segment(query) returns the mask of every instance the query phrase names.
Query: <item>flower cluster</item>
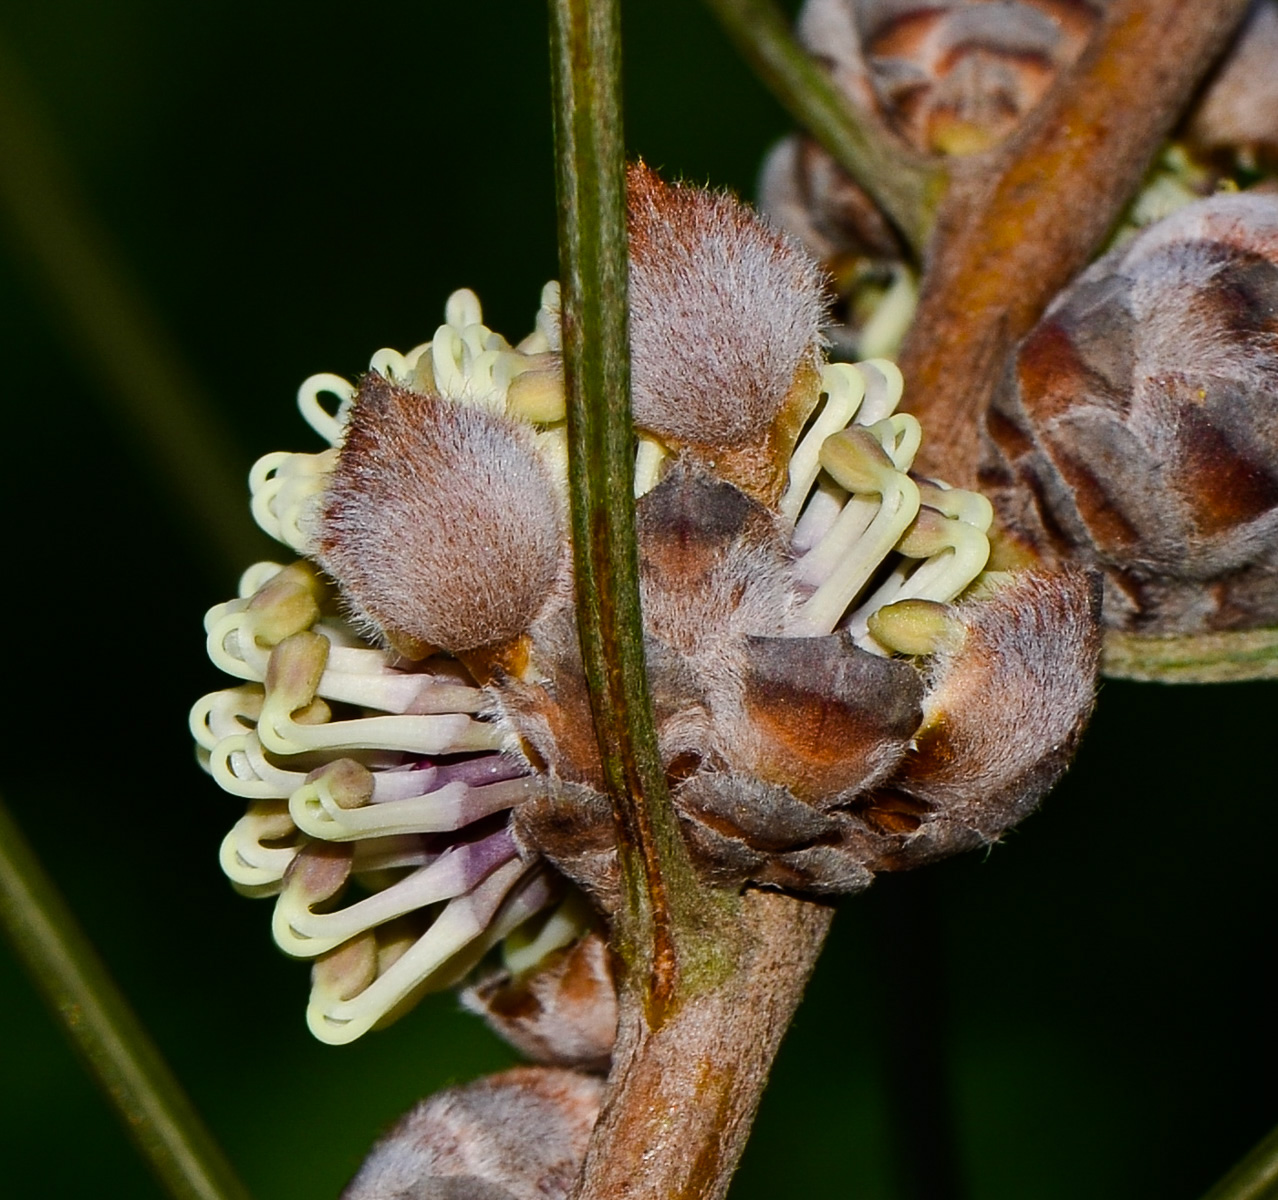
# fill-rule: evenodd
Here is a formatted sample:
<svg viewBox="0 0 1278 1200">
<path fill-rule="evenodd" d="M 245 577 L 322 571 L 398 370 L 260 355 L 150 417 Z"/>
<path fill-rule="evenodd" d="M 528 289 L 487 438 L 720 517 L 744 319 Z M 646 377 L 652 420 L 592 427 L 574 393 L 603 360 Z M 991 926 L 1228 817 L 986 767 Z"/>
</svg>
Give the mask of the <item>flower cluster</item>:
<svg viewBox="0 0 1278 1200">
<path fill-rule="evenodd" d="M 308 1021 L 317 1038 L 345 1043 L 395 1014 L 423 990 L 452 986 L 503 938 L 507 966 L 516 972 L 577 937 L 590 920 L 545 870 L 520 859 L 505 818 L 535 787 L 526 759 L 503 748 L 507 737 L 486 715 L 491 703 L 460 661 L 428 652 L 410 656 L 383 645 L 366 623 L 339 604 L 335 587 L 306 558 L 289 565 L 261 562 L 244 573 L 239 598 L 212 608 L 206 618 L 208 654 L 219 668 L 244 683 L 201 698 L 191 716 L 203 763 L 223 789 L 249 800 L 248 810 L 222 843 L 221 866 L 237 888 L 250 896 L 276 896 L 273 935 L 285 953 L 316 960 Z M 474 407 L 536 406 L 557 325 L 557 288 L 545 291 L 537 331 L 515 349 L 483 327 L 478 303 L 469 291 L 455 294 L 435 338 L 404 356 L 384 349 L 371 362 L 368 380 L 411 384 Z M 330 447 L 316 454 L 268 454 L 250 476 L 253 514 L 264 530 L 298 554 L 316 555 L 315 516 L 345 437 L 356 389 L 340 376 L 316 375 L 304 382 L 297 397 L 301 413 Z M 563 461 L 562 433 L 547 433 L 541 452 L 546 462 Z M 338 902 L 352 882 L 364 897 L 339 909 Z"/>
<path fill-rule="evenodd" d="M 1082 573 L 987 572 L 989 501 L 912 472 L 923 431 L 898 405 L 903 380 L 888 361 L 833 365 L 824 360 L 825 281 L 807 255 L 731 198 L 667 184 L 639 166 L 630 172 L 631 318 L 639 542 L 645 639 L 659 748 L 693 860 L 705 876 L 727 886 L 765 884 L 821 893 L 857 891 L 874 876 L 994 840 L 1036 802 L 1065 764 L 1091 705 L 1097 650 L 1095 588 Z M 455 293 L 434 339 L 405 355 L 381 350 L 358 385 L 322 375 L 302 386 L 300 408 L 330 447 L 317 454 L 271 454 L 252 472 L 253 510 L 260 523 L 305 561 L 252 568 L 237 599 L 208 614 L 210 656 L 244 684 L 201 700 L 192 722 L 215 779 L 251 805 L 224 845 L 223 867 L 242 890 L 276 895 L 274 935 L 286 952 L 315 960 L 310 1026 L 325 1041 L 346 1041 L 401 1012 L 423 990 L 457 982 L 501 939 L 513 975 L 573 942 L 591 919 L 559 877 L 571 878 L 606 916 L 617 902 L 616 836 L 593 735 L 576 632 L 566 514 L 564 404 L 555 285 L 547 286 L 533 333 L 515 346 L 487 328 L 473 294 Z M 563 1041 L 539 1029 L 519 1035 L 557 1061 Z M 597 1037 L 566 1056 L 582 1062 L 598 1055 Z"/>
</svg>

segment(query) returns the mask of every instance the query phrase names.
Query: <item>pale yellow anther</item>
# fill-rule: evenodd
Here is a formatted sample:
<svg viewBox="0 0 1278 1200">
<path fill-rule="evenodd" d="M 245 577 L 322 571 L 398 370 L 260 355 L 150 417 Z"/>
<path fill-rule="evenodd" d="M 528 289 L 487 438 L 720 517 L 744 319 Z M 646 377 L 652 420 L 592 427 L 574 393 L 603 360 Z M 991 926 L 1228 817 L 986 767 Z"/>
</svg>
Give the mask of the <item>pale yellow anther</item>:
<svg viewBox="0 0 1278 1200">
<path fill-rule="evenodd" d="M 370 803 L 373 795 L 374 779 L 372 772 L 366 767 L 352 759 L 342 757 L 311 773 L 305 781 L 309 784 L 322 783 L 328 796 L 336 806 L 344 810 L 356 809 Z"/>
<path fill-rule="evenodd" d="M 301 561 L 284 568 L 256 592 L 248 602 L 249 631 L 260 646 L 272 647 L 291 635 L 309 629 L 320 617 L 319 605 L 324 593 L 324 587 L 313 568 Z"/>
<path fill-rule="evenodd" d="M 549 361 L 542 365 L 532 366 L 512 376 L 506 390 L 506 405 L 508 414 L 518 419 L 539 424 L 549 424 L 566 419 L 566 396 L 562 368 L 557 362 Z M 545 359 L 554 359 L 550 354 Z"/>
<path fill-rule="evenodd" d="M 928 558 L 954 546 L 954 538 L 950 527 L 955 524 L 933 508 L 921 507 L 915 518 L 894 548 L 900 553 L 912 558 Z"/>
<path fill-rule="evenodd" d="M 949 607 L 938 602 L 916 599 L 903 601 L 880 608 L 868 618 L 868 632 L 882 646 L 897 653 L 914 656 L 934 654 L 946 640 L 954 636 L 958 623 Z"/>
<path fill-rule="evenodd" d="M 897 474 L 896 468 L 881 444 L 871 431 L 861 426 L 853 426 L 831 436 L 821 445 L 820 464 L 839 484 L 855 494 L 882 494 Z"/>
<path fill-rule="evenodd" d="M 317 633 L 302 631 L 282 640 L 271 652 L 265 679 L 267 698 L 263 711 L 264 721 L 268 707 L 288 716 L 304 709 L 313 702 L 328 659 L 329 641 Z"/>
<path fill-rule="evenodd" d="M 379 958 L 377 933 L 370 930 L 353 938 L 316 959 L 312 971 L 312 1002 L 318 1001 L 324 1005 L 335 1004 L 352 1000 L 368 987 L 377 976 Z"/>
</svg>

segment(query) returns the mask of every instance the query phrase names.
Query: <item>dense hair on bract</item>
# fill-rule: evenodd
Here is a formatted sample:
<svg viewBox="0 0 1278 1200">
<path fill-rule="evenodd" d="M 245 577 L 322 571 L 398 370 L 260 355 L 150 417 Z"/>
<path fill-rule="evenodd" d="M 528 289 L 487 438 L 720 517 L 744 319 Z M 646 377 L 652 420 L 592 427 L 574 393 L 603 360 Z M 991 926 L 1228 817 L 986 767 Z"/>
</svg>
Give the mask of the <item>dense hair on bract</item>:
<svg viewBox="0 0 1278 1200">
<path fill-rule="evenodd" d="M 636 425 L 687 444 L 733 447 L 758 439 L 773 425 L 801 367 L 818 368 L 827 300 L 823 272 L 798 245 L 732 196 L 666 183 L 642 163 L 629 169 L 630 307 L 633 399 Z"/>
<path fill-rule="evenodd" d="M 560 501 L 530 429 L 499 414 L 398 387 L 373 372 L 361 384 L 338 462 L 325 496 L 318 532 L 321 563 L 340 585 L 354 611 L 390 638 L 457 653 L 501 644 L 525 632 L 542 610 L 554 589 L 566 543 Z"/>
<path fill-rule="evenodd" d="M 577 1178 L 603 1095 L 602 1079 L 562 1069 L 524 1066 L 437 1093 L 417 1105 L 373 1149 L 361 1169 L 342 1194 L 344 1200 L 564 1200 Z"/>
</svg>

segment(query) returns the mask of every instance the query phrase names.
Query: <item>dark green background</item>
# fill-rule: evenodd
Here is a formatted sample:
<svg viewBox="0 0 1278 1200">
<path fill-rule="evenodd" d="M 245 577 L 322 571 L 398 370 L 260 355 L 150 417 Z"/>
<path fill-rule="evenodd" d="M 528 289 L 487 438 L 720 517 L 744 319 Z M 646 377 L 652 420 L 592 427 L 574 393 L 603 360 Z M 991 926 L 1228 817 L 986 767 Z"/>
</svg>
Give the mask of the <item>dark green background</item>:
<svg viewBox="0 0 1278 1200">
<path fill-rule="evenodd" d="M 1029 823 L 995 851 L 884 884 L 847 904 L 776 1071 L 734 1200 L 779 1196 L 1192 1200 L 1278 1118 L 1278 1005 L 1269 973 L 1278 939 L 1272 685 L 1171 689 L 1109 684 L 1075 770 Z M 224 0 L 46 0 L 0 7 L 0 35 L 24 70 L 94 210 L 230 429 L 241 470 L 269 449 L 317 447 L 293 408 L 293 389 L 312 371 L 358 372 L 380 345 L 407 348 L 431 335 L 450 289 L 473 285 L 494 328 L 521 336 L 556 265 L 544 19 L 539 2 L 254 4 Z M 235 585 L 153 474 L 31 262 L 0 237 L 0 352 L 3 362 L 6 723 L 0 789 L 259 1200 L 333 1198 L 379 1130 L 421 1094 L 511 1062 L 511 1054 L 444 995 L 392 1028 L 341 1050 L 315 1044 L 302 1023 L 308 972 L 272 949 L 268 905 L 235 897 L 216 868 L 217 843 L 241 807 L 196 770 L 184 723 L 190 701 L 221 682 L 203 656 L 200 615 Z M 671 173 L 751 192 L 758 159 L 787 121 L 738 63 L 694 0 L 632 0 L 627 7 L 627 137 L 633 152 Z M 157 1192 L 10 957 L 0 952 L 0 1188 L 7 1197 L 156 1196 Z M 944 1160 L 948 1120 L 956 1178 L 921 1168 Z"/>
</svg>

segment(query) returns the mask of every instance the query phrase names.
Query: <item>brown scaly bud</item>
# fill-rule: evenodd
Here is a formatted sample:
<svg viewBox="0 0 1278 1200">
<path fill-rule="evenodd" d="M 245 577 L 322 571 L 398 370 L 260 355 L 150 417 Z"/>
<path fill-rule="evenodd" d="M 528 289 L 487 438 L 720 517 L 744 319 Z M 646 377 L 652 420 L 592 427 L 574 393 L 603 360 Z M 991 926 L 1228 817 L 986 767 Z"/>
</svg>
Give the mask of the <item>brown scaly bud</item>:
<svg viewBox="0 0 1278 1200">
<path fill-rule="evenodd" d="M 785 462 L 802 426 L 818 399 L 822 340 L 820 330 L 826 314 L 826 282 L 819 269 L 800 248 L 730 196 L 665 182 L 640 163 L 629 171 L 630 315 L 634 416 L 638 427 L 715 462 L 721 473 L 764 501 L 774 501 L 785 485 Z"/>
<path fill-rule="evenodd" d="M 1101 0 L 831 0 L 808 0 L 799 18 L 799 36 L 812 53 L 827 64 L 836 84 L 852 103 L 875 116 L 920 154 L 961 155 L 981 151 L 1005 138 L 1044 95 L 1059 71 L 1078 57 L 1103 8 Z"/>
<path fill-rule="evenodd" d="M 1189 120 L 1185 133 L 1191 146 L 1210 157 L 1233 160 L 1250 169 L 1278 170 L 1278 39 L 1278 0 L 1254 0 L 1248 15 L 1221 67 L 1206 87 Z"/>
<path fill-rule="evenodd" d="M 318 524 L 319 558 L 339 583 L 354 609 L 399 648 L 441 648 L 454 654 L 503 645 L 522 635 L 547 605 L 561 567 L 566 546 L 559 494 L 526 426 L 506 416 L 395 385 L 371 372 L 361 383 Z"/>
<path fill-rule="evenodd" d="M 1278 615 L 1278 408 L 1278 197 L 1255 193 L 1218 196 L 1186 207 L 1098 261 L 1058 298 L 1023 344 L 987 418 L 989 457 L 984 478 L 1008 530 L 1050 561 L 1097 566 L 1105 576 L 1104 622 L 1113 629 L 1146 634 L 1183 634 L 1274 625 Z"/>
<path fill-rule="evenodd" d="M 807 0 L 797 24 L 801 41 L 827 70 L 846 101 L 900 145 L 901 154 L 927 157 L 971 155 L 994 146 L 1018 127 L 1056 78 L 1080 54 L 1104 6 L 1104 0 Z M 760 207 L 822 262 L 846 304 L 841 323 L 828 334 L 841 351 L 860 358 L 895 356 L 913 315 L 918 281 L 889 225 L 867 194 L 811 139 L 797 135 L 777 144 L 764 164 L 759 183 Z"/>
<path fill-rule="evenodd" d="M 922 688 L 917 671 L 905 662 L 882 657 L 863 650 L 845 633 L 821 638 L 749 638 L 743 679 L 741 717 L 727 736 L 735 743 L 723 751 L 738 769 L 745 769 L 759 779 L 786 787 L 797 798 L 820 808 L 831 808 L 860 793 L 888 775 L 899 762 L 919 725 Z"/>
<path fill-rule="evenodd" d="M 414 1108 L 377 1144 L 342 1195 L 342 1200 L 536 1200 L 565 1200 L 577 1179 L 602 1099 L 603 1083 L 598 1078 L 560 1069 L 526 1066 L 491 1076 L 471 1084 L 439 1092 Z"/>
<path fill-rule="evenodd" d="M 527 970 L 506 969 L 489 975 L 461 993 L 463 1006 L 483 1016 L 490 1027 L 528 1057 L 539 1063 L 596 1071 L 606 1071 L 615 1041 L 618 1015 L 617 994 L 607 941 L 596 931 L 555 952 Z"/>
</svg>

